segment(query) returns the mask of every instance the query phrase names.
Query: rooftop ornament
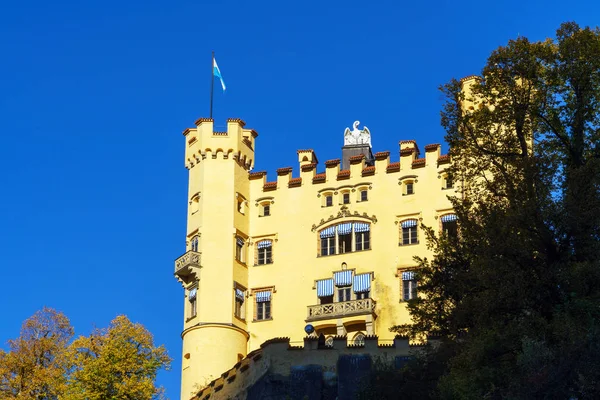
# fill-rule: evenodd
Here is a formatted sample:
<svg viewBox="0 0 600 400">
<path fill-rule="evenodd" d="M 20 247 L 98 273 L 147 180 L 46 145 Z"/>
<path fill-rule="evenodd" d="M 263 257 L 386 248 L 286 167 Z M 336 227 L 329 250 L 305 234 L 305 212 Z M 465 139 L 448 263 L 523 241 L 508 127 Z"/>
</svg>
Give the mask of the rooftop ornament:
<svg viewBox="0 0 600 400">
<path fill-rule="evenodd" d="M 351 145 L 360 145 L 367 144 L 371 148 L 371 137 L 370 132 L 366 126 L 362 130 L 358 128 L 360 121 L 355 121 L 353 124 L 353 129 L 351 130 L 347 127 L 344 132 L 344 146 Z"/>
</svg>

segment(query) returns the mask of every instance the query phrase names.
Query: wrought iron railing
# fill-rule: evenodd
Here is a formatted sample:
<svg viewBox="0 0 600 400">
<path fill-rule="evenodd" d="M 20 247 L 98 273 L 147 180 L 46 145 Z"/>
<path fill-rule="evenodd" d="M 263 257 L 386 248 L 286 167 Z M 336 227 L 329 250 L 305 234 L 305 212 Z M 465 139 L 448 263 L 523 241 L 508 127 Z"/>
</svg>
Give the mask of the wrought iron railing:
<svg viewBox="0 0 600 400">
<path fill-rule="evenodd" d="M 308 306 L 308 314 L 307 321 L 331 318 L 374 313 L 376 302 L 370 298 L 362 299 L 343 302 L 316 305 Z"/>
</svg>

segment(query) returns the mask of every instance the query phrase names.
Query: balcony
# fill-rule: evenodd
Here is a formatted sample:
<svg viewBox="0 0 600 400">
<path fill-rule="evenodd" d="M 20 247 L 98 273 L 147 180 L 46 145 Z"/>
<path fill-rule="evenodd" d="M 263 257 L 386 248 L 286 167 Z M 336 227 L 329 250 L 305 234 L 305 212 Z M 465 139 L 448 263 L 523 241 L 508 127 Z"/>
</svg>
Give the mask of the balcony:
<svg viewBox="0 0 600 400">
<path fill-rule="evenodd" d="M 195 279 L 196 271 L 202 266 L 200 265 L 201 259 L 201 253 L 193 251 L 189 251 L 184 254 L 175 260 L 175 271 L 174 273 L 178 279 L 183 283 L 188 283 Z"/>
<path fill-rule="evenodd" d="M 346 317 L 350 316 L 375 314 L 376 302 L 370 298 L 365 299 L 355 300 L 345 302 L 341 302 L 308 306 L 308 314 L 306 322 L 328 319 Z"/>
</svg>

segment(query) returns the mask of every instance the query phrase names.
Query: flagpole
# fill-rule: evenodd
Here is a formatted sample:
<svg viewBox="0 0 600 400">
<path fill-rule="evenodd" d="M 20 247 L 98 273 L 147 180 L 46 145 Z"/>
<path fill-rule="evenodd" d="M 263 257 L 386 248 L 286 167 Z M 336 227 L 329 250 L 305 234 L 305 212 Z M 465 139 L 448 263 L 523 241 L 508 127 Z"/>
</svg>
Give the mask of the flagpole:
<svg viewBox="0 0 600 400">
<path fill-rule="evenodd" d="M 213 103 L 214 83 L 214 51 L 212 52 L 211 65 L 211 80 L 210 99 L 210 119 L 212 119 L 213 107 Z"/>
</svg>

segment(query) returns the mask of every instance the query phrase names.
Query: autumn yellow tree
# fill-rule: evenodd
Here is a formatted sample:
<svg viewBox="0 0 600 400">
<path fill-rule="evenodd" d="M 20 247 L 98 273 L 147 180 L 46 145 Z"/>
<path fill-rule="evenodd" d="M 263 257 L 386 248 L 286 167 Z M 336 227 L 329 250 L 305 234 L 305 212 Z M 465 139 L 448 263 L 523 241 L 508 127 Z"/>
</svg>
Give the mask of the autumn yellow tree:
<svg viewBox="0 0 600 400">
<path fill-rule="evenodd" d="M 21 329 L 20 337 L 8 342 L 9 352 L 0 351 L 0 399 L 41 400 L 56 400 L 61 398 L 66 389 L 68 373 L 72 365 L 67 350 L 74 333 L 73 329 L 67 317 L 58 311 L 48 308 L 43 308 L 25 321 Z"/>
<path fill-rule="evenodd" d="M 83 336 L 78 338 L 71 344 L 69 353 L 73 362 L 74 366 L 69 378 L 65 400 L 111 400 L 115 399 L 140 400 L 163 399 L 163 389 L 155 386 L 155 381 L 158 370 L 163 368 L 168 369 L 171 361 L 163 345 L 155 348 L 152 335 L 141 324 L 133 323 L 125 316 L 119 316 L 110 323 L 108 328 L 94 330 L 90 336 Z"/>
</svg>

